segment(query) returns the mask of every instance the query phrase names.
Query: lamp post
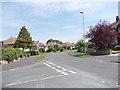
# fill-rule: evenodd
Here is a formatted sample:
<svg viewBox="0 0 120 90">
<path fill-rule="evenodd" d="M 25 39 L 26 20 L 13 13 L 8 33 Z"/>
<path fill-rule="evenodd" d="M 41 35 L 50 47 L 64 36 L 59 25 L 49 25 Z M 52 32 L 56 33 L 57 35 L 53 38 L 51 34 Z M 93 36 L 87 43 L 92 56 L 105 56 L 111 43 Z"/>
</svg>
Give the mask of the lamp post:
<svg viewBox="0 0 120 90">
<path fill-rule="evenodd" d="M 85 35 L 84 12 L 82 11 L 80 13 L 82 14 L 82 17 L 83 17 L 83 31 L 84 31 L 84 35 Z M 85 47 L 85 54 L 86 54 L 86 42 L 84 47 Z M 84 38 L 84 42 L 85 42 L 85 38 Z M 84 36 L 83 37 L 84 37 Z"/>
</svg>

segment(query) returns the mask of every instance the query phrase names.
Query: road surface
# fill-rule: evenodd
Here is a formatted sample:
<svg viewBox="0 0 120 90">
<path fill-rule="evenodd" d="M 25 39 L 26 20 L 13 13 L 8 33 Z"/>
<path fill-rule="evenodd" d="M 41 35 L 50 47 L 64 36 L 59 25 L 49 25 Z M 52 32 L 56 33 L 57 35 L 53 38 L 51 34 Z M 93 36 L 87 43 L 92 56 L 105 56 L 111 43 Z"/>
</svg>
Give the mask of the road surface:
<svg viewBox="0 0 120 90">
<path fill-rule="evenodd" d="M 82 58 L 78 57 L 75 57 L 67 54 L 67 52 L 61 52 L 63 53 L 58 53 L 48 54 L 45 60 L 41 61 L 42 60 L 36 60 L 32 59 L 36 56 L 34 56 L 18 62 L 7 64 L 9 65 L 3 65 L 2 70 L 2 76 L 3 80 L 2 85 L 3 88 L 117 88 L 118 86 L 118 62 L 117 64 L 118 57 L 117 55 L 113 55 L 95 56 Z"/>
</svg>

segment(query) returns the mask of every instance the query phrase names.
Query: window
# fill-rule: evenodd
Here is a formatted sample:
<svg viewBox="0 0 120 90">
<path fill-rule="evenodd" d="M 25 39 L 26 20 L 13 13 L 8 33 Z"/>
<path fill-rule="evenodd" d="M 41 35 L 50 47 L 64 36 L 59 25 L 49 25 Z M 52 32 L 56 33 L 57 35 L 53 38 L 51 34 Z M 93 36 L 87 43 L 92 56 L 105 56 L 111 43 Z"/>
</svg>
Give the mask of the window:
<svg viewBox="0 0 120 90">
<path fill-rule="evenodd" d="M 118 29 L 118 33 L 120 33 L 120 26 Z"/>
</svg>

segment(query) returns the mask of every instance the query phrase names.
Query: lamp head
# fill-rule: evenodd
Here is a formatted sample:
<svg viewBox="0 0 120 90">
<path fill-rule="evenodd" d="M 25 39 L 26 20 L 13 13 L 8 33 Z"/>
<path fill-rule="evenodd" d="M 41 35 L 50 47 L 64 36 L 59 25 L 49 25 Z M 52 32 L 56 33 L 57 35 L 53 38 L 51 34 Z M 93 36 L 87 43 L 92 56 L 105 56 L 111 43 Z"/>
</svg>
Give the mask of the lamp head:
<svg viewBox="0 0 120 90">
<path fill-rule="evenodd" d="M 82 10 L 80 13 L 84 13 Z"/>
</svg>

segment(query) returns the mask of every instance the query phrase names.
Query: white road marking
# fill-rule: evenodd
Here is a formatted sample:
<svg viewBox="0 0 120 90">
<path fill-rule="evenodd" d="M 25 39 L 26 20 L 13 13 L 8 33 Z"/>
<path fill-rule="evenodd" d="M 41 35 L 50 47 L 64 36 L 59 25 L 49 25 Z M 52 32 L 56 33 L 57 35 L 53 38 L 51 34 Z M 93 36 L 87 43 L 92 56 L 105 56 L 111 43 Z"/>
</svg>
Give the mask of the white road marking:
<svg viewBox="0 0 120 90">
<path fill-rule="evenodd" d="M 67 71 L 68 69 L 62 67 L 63 70 Z"/>
<path fill-rule="evenodd" d="M 69 70 L 68 72 L 70 72 L 74 74 L 78 73 L 77 72 Z"/>
<path fill-rule="evenodd" d="M 6 87 L 15 85 L 22 84 L 30 82 L 38 81 L 43 80 L 50 79 L 63 76 L 65 75 L 58 75 L 56 76 L 51 76 L 40 79 L 37 79 L 26 81 L 14 83 L 9 84 L 5 85 Z"/>
<path fill-rule="evenodd" d="M 68 75 L 68 73 L 67 73 L 68 71 L 70 75 L 70 73 L 75 74 L 77 73 L 77 72 L 70 70 L 69 70 L 58 65 L 56 65 L 53 63 L 47 61 L 42 64 L 48 65 L 47 66 L 52 68 L 53 69 L 54 69 L 58 72 L 62 73 L 64 75 Z"/>
</svg>

